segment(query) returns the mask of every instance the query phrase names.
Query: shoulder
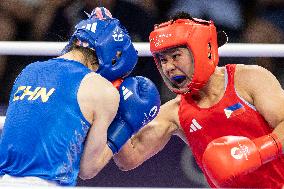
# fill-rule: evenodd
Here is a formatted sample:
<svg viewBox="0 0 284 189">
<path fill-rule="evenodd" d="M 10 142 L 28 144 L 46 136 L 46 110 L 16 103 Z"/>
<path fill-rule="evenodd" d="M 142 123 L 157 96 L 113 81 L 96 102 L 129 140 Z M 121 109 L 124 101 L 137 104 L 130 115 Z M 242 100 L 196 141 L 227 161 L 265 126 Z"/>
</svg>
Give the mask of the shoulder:
<svg viewBox="0 0 284 189">
<path fill-rule="evenodd" d="M 268 70 L 260 66 L 254 65 L 237 65 L 235 75 L 235 84 L 238 91 L 245 91 L 248 95 L 253 97 L 255 94 L 263 92 L 268 90 L 269 89 L 277 90 L 281 88 L 280 84 L 275 76 Z"/>
<path fill-rule="evenodd" d="M 91 98 L 98 97 L 101 99 L 102 98 L 107 98 L 111 97 L 111 98 L 115 97 L 119 97 L 119 94 L 117 89 L 113 86 L 111 82 L 110 82 L 106 79 L 98 74 L 97 74 L 93 72 L 88 74 L 82 79 L 79 90 L 82 90 L 84 93 L 85 91 L 87 96 L 89 94 Z"/>
<path fill-rule="evenodd" d="M 264 68 L 260 66 L 256 65 L 251 65 L 237 64 L 236 67 L 236 73 L 239 75 L 248 75 L 265 74 L 271 74 L 271 72 Z"/>
<path fill-rule="evenodd" d="M 93 72 L 88 74 L 82 79 L 77 95 L 77 98 L 79 103 L 81 107 L 90 107 L 86 109 L 92 109 L 93 111 L 96 109 L 100 109 L 101 107 L 101 111 L 112 111 L 113 107 L 114 107 L 118 106 L 119 102 L 119 98 L 120 98 L 118 90 L 112 85 L 112 83 L 98 74 L 97 74 Z"/>
<path fill-rule="evenodd" d="M 181 127 L 179 119 L 179 115 L 178 115 L 181 98 L 181 95 L 177 95 L 176 98 L 173 99 L 164 104 L 165 108 L 166 106 L 167 113 L 166 115 L 168 118 L 169 123 L 171 123 L 169 129 L 170 130 L 172 131 L 172 134 L 177 136 L 181 138 L 184 142 L 188 144 L 188 143 L 185 136 L 182 128 Z"/>
<path fill-rule="evenodd" d="M 179 94 L 177 97 L 165 103 L 161 106 L 160 111 L 157 117 L 158 117 L 158 119 L 169 124 L 166 125 L 171 125 L 175 127 L 175 128 L 179 128 L 179 122 L 178 113 L 180 101 L 181 98 Z"/>
<path fill-rule="evenodd" d="M 171 111 L 167 111 L 167 112 L 171 112 L 172 114 L 172 111 L 173 111 L 178 110 L 181 98 L 180 94 L 179 96 L 178 94 L 174 99 L 168 101 L 161 106 L 161 109 L 166 110 L 171 110 Z"/>
<path fill-rule="evenodd" d="M 259 87 L 259 84 L 265 84 L 270 82 L 271 81 L 275 81 L 277 80 L 275 76 L 268 70 L 260 66 L 256 65 L 245 65 L 239 64 L 241 65 L 237 65 L 235 75 L 235 79 L 238 83 L 243 84 L 249 85 L 251 87 Z"/>
</svg>

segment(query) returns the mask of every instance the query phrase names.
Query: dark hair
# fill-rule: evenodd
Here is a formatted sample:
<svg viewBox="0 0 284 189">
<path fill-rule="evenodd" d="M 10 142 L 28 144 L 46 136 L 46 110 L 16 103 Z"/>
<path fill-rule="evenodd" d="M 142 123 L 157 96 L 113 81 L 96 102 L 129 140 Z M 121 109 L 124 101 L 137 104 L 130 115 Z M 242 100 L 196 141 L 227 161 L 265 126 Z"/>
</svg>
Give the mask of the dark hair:
<svg viewBox="0 0 284 189">
<path fill-rule="evenodd" d="M 193 18 L 189 13 L 182 11 L 178 12 L 174 15 L 172 17 L 171 15 L 171 20 L 176 21 L 174 20 L 183 19 L 188 19 L 193 20 Z"/>
<path fill-rule="evenodd" d="M 69 49 L 68 50 L 69 53 L 70 51 L 74 50 L 78 51 L 82 53 L 84 57 L 84 60 L 87 61 L 91 62 L 92 65 L 97 64 L 99 64 L 97 56 L 95 50 L 90 49 L 90 48 L 79 46 L 77 45 L 78 39 L 75 39 L 72 43 Z"/>
<path fill-rule="evenodd" d="M 174 15 L 171 17 L 171 20 L 175 21 L 179 19 L 188 19 L 201 24 L 209 25 L 210 24 L 206 21 L 198 20 L 194 18 L 188 13 L 183 11 L 180 11 L 178 12 Z"/>
<path fill-rule="evenodd" d="M 175 14 L 176 15 L 171 16 L 171 20 L 174 21 L 175 21 L 179 19 L 189 19 L 195 22 L 206 25 L 209 25 L 209 22 L 200 20 L 198 20 L 194 18 L 188 13 L 183 11 L 180 11 Z M 228 41 L 228 37 L 226 33 L 224 31 L 220 30 L 218 31 L 217 32 L 217 37 L 218 47 L 220 47 L 227 43 Z"/>
</svg>

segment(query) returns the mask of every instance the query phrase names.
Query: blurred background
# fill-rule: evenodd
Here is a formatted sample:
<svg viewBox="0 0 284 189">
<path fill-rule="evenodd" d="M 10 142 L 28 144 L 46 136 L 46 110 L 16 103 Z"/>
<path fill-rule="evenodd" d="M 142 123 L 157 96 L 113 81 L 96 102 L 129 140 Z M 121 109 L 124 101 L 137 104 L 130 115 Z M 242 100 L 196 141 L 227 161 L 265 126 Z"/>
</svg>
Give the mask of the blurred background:
<svg viewBox="0 0 284 189">
<path fill-rule="evenodd" d="M 223 30 L 228 34 L 229 43 L 268 43 L 275 44 L 284 42 L 284 0 L 164 0 L 42 0 L 1 0 L 0 7 L 0 41 L 50 41 L 65 42 L 73 32 L 73 27 L 79 20 L 87 18 L 85 12 L 90 13 L 92 9 L 98 6 L 103 6 L 109 9 L 114 17 L 118 18 L 128 30 L 134 42 L 148 42 L 148 36 L 152 29 L 154 24 L 168 20 L 170 16 L 179 11 L 189 12 L 192 16 L 208 20 L 210 19 L 214 21 L 218 29 Z M 125 172 L 120 171 L 112 161 L 93 179 L 85 181 L 78 179 L 78 186 L 121 187 L 208 187 L 188 148 L 179 138 L 173 137 L 163 151 L 152 158 L 139 167 L 131 171 Z M 4 116 L 8 104 L 9 94 L 15 78 L 26 65 L 37 60 L 45 60 L 52 57 L 12 56 L 0 56 L 0 116 Z M 283 88 L 284 85 L 284 66 L 283 58 L 245 58 L 241 57 L 235 58 L 221 57 L 219 65 L 222 66 L 229 63 L 240 64 L 255 64 L 260 65 L 271 71 L 278 79 Z M 152 57 L 141 57 L 132 75 L 142 75 L 151 79 L 159 87 L 162 103 L 175 97 L 166 87 L 156 69 Z"/>
</svg>

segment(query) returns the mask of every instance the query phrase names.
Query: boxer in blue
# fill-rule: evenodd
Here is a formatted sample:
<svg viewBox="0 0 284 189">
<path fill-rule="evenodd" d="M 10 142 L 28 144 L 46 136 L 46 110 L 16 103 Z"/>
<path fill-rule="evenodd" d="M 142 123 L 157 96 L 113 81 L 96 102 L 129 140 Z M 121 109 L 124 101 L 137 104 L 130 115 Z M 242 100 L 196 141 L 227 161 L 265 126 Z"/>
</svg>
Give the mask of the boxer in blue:
<svg viewBox="0 0 284 189">
<path fill-rule="evenodd" d="M 131 136 L 156 116 L 160 105 L 159 94 L 154 84 L 148 79 L 140 76 L 126 78 L 136 65 L 138 56 L 136 51 L 127 32 L 117 19 L 113 18 L 108 10 L 102 7 L 97 7 L 88 17 L 77 24 L 74 32 L 63 52 L 62 56 L 42 62 L 36 62 L 29 65 L 21 72 L 15 81 L 12 89 L 4 126 L 0 143 L 0 183 L 5 183 L 37 185 L 51 185 L 74 186 L 78 175 L 83 179 L 88 179 L 94 177 L 120 149 Z M 111 83 L 118 79 L 124 79 L 117 90 Z"/>
</svg>

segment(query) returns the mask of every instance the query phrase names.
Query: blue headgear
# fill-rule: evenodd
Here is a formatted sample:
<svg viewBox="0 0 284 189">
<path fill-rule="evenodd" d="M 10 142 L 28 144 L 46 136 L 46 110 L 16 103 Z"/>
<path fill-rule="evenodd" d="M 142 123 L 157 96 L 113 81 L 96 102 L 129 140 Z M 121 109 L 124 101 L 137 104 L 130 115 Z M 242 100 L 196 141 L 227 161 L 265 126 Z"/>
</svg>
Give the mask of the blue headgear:
<svg viewBox="0 0 284 189">
<path fill-rule="evenodd" d="M 77 38 L 80 42 L 80 46 L 86 47 L 95 50 L 98 58 L 99 63 L 99 67 L 97 71 L 102 76 L 110 81 L 129 75 L 134 68 L 137 62 L 138 58 L 137 52 L 132 44 L 131 39 L 126 29 L 121 25 L 119 20 L 112 17 L 110 12 L 106 8 L 98 7 L 92 11 L 91 15 L 88 15 L 88 19 L 80 21 L 75 27 L 76 30 L 73 34 L 69 42 L 66 46 L 62 52 L 64 53 L 68 52 L 68 51 L 71 46 L 73 41 Z"/>
</svg>

